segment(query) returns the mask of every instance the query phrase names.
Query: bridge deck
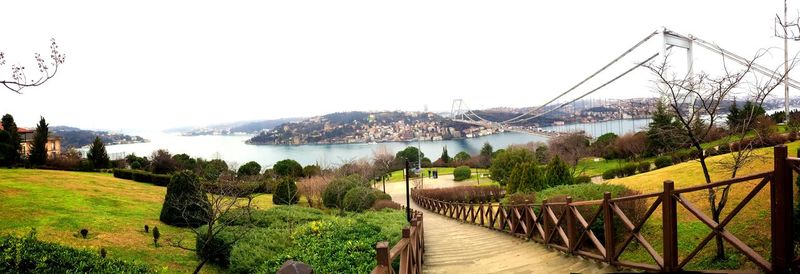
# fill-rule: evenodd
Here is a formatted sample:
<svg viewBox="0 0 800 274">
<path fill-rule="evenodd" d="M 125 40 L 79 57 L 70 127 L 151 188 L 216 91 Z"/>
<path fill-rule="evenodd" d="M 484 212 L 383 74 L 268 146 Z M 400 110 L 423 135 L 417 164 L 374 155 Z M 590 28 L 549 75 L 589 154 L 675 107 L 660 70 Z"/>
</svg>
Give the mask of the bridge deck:
<svg viewBox="0 0 800 274">
<path fill-rule="evenodd" d="M 614 271 L 614 269 L 589 260 L 566 255 L 533 242 L 526 241 L 500 232 L 477 226 L 459 222 L 421 208 L 412 202 L 412 207 L 424 212 L 426 251 L 425 256 L 424 273 L 602 273 Z M 387 190 L 397 202 L 405 205 L 404 184 L 398 184 L 387 185 Z M 438 181 L 426 180 L 426 186 L 446 187 L 454 185 L 452 175 L 440 177 Z"/>
</svg>

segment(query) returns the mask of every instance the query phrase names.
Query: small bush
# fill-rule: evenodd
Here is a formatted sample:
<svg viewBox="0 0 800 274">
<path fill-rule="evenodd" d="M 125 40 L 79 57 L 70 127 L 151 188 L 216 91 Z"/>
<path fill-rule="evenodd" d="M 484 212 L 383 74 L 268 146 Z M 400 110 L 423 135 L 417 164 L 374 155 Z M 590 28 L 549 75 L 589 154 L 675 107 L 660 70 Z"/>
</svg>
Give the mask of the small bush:
<svg viewBox="0 0 800 274">
<path fill-rule="evenodd" d="M 497 186 L 457 186 L 459 187 L 423 189 L 413 190 L 420 195 L 431 199 L 449 202 L 472 202 L 477 203 L 498 201 L 505 195 L 505 191 L 501 188 Z"/>
<path fill-rule="evenodd" d="M 365 210 L 370 208 L 374 204 L 376 197 L 374 194 L 373 190 L 365 187 L 355 187 L 347 192 L 343 199 L 343 209 L 349 211 L 361 212 Z"/>
<path fill-rule="evenodd" d="M 471 169 L 467 166 L 460 166 L 456 168 L 455 168 L 453 172 L 455 182 L 456 181 L 461 181 L 469 179 L 471 176 Z"/>
<path fill-rule="evenodd" d="M 325 207 L 332 208 L 342 208 L 342 200 L 347 192 L 351 189 L 357 187 L 358 183 L 352 180 L 347 177 L 341 177 L 333 180 L 326 188 L 323 192 L 323 203 Z"/>
<path fill-rule="evenodd" d="M 709 156 L 714 156 L 719 155 L 719 154 L 718 150 L 712 147 L 705 150 L 705 155 L 711 157 Z"/>
<path fill-rule="evenodd" d="M 719 154 L 726 154 L 731 152 L 731 148 L 730 148 L 729 144 L 722 144 L 718 146 L 717 150 Z"/>
<path fill-rule="evenodd" d="M 82 236 L 82 238 L 86 239 L 88 235 L 88 230 L 84 228 L 85 229 L 81 229 L 80 231 L 80 235 Z"/>
<path fill-rule="evenodd" d="M 575 184 L 582 184 L 591 183 L 591 177 L 587 176 L 577 176 L 575 179 Z"/>
<path fill-rule="evenodd" d="M 297 194 L 297 187 L 294 181 L 293 177 L 285 177 L 278 180 L 272 197 L 273 199 L 273 204 L 280 205 L 289 205 L 298 203 L 299 198 Z"/>
<path fill-rule="evenodd" d="M 401 209 L 402 207 L 401 205 L 393 201 L 389 200 L 378 200 L 373 204 L 372 209 L 377 211 L 382 210 L 387 208 L 392 209 Z"/>
<path fill-rule="evenodd" d="M 637 167 L 637 171 L 640 173 L 644 173 L 650 171 L 651 165 L 651 163 L 647 162 L 641 162 L 643 163 L 639 163 Z"/>
<path fill-rule="evenodd" d="M 160 232 L 157 226 L 153 228 L 153 234 L 152 232 L 154 242 L 154 246 L 157 247 L 158 247 L 158 241 L 160 238 Z"/>
<path fill-rule="evenodd" d="M 622 178 L 623 177 L 631 176 L 636 174 L 637 166 L 637 165 L 633 163 L 629 163 L 629 164 L 624 165 L 620 170 L 622 174 Z"/>
<path fill-rule="evenodd" d="M 53 243 L 44 242 L 36 239 L 35 233 L 31 233 L 28 237 L 0 236 L 0 253 L 7 256 L 0 256 L 0 273 L 157 273 L 145 265 L 127 262 L 115 259 L 107 259 L 97 255 L 97 253 L 68 247 Z"/>
<path fill-rule="evenodd" d="M 375 196 L 375 200 L 377 201 L 382 200 L 392 200 L 392 199 L 391 195 L 388 194 L 376 189 L 373 189 L 373 195 Z"/>
<path fill-rule="evenodd" d="M 612 168 L 607 170 L 602 173 L 602 178 L 605 180 L 614 179 L 619 172 L 618 169 Z"/>
<path fill-rule="evenodd" d="M 662 156 L 655 159 L 654 163 L 656 167 L 656 169 L 665 168 L 663 167 L 671 166 L 673 163 L 672 158 L 666 156 Z"/>
<path fill-rule="evenodd" d="M 534 193 L 522 193 L 518 192 L 510 195 L 505 198 L 503 204 L 508 205 L 514 206 L 515 205 L 519 205 L 532 204 L 536 202 L 536 194 Z"/>
<path fill-rule="evenodd" d="M 167 186 L 171 180 L 172 176 L 170 175 L 152 174 L 151 177 L 151 183 L 158 186 Z"/>
<path fill-rule="evenodd" d="M 144 225 L 144 231 L 145 233 L 149 233 L 149 226 L 148 225 Z"/>
<path fill-rule="evenodd" d="M 248 228 L 243 226 L 228 226 L 216 233 L 210 241 L 207 240 L 207 226 L 205 225 L 197 229 L 198 232 L 195 244 L 195 248 L 198 256 L 220 265 L 225 266 L 229 266 L 229 261 L 233 247 L 237 240 L 245 236 L 250 232 Z"/>
<path fill-rule="evenodd" d="M 198 177 L 189 171 L 183 171 L 173 175 L 169 184 L 168 184 L 165 198 L 160 215 L 160 220 L 167 224 L 182 227 L 197 227 L 208 222 L 211 211 L 211 206 L 206 197 L 206 193 L 202 190 Z"/>
</svg>

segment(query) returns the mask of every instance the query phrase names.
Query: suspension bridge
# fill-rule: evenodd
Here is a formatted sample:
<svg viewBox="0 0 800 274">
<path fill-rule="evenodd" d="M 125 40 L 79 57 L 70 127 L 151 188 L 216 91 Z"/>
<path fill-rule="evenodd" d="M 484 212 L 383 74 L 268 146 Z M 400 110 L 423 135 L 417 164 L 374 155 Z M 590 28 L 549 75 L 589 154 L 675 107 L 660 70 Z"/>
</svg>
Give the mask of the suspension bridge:
<svg viewBox="0 0 800 274">
<path fill-rule="evenodd" d="M 463 99 L 454 99 L 451 104 L 450 119 L 455 122 L 463 123 L 491 129 L 532 134 L 548 137 L 555 136 L 564 133 L 582 130 L 577 127 L 566 127 L 561 130 L 546 130 L 536 120 L 549 117 L 559 121 L 550 124 L 560 125 L 581 123 L 590 124 L 605 121 L 620 121 L 627 119 L 649 119 L 649 111 L 652 107 L 637 108 L 631 104 L 626 107 L 620 107 L 624 104 L 609 105 L 607 101 L 590 99 L 586 102 L 587 97 L 603 89 L 634 71 L 646 66 L 660 56 L 666 59 L 673 48 L 684 49 L 686 53 L 687 75 L 692 75 L 694 58 L 694 48 L 700 48 L 715 54 L 721 55 L 724 59 L 743 66 L 750 66 L 751 71 L 758 73 L 776 80 L 784 81 L 787 86 L 794 89 L 800 88 L 800 82 L 789 78 L 783 79 L 783 75 L 776 71 L 754 62 L 714 44 L 693 35 L 684 35 L 665 28 L 650 33 L 599 69 L 564 91 L 549 99 L 545 103 L 510 118 L 500 119 L 493 119 L 485 117 L 469 107 Z M 597 76 L 618 64 L 618 62 L 639 49 L 649 41 L 658 36 L 662 37 L 662 44 L 659 52 L 652 53 L 642 60 L 635 62 L 625 70 L 587 91 L 581 93 L 577 92 L 591 80 L 596 78 L 602 80 Z M 592 132 L 609 132 L 609 129 L 599 129 Z M 788 91 L 786 108 L 788 109 Z"/>
</svg>

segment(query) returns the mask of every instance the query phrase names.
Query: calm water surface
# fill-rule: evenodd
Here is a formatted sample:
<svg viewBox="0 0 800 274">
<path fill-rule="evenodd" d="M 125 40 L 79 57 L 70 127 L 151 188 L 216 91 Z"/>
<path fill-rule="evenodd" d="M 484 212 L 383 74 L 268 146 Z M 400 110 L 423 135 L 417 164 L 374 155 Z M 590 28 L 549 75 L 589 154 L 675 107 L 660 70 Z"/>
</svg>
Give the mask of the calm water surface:
<svg viewBox="0 0 800 274">
<path fill-rule="evenodd" d="M 167 149 L 173 154 L 185 153 L 194 157 L 213 158 L 220 158 L 230 163 L 242 164 L 249 161 L 255 161 L 264 166 L 270 166 L 280 160 L 289 158 L 297 161 L 304 165 L 318 163 L 328 165 L 336 165 L 346 161 L 364 157 L 370 157 L 374 151 L 385 145 L 393 153 L 411 145 L 418 146 L 418 142 L 391 142 L 375 144 L 351 144 L 305 145 L 292 146 L 288 145 L 250 145 L 243 143 L 252 135 L 232 136 L 183 136 L 158 132 L 130 132 L 150 140 L 150 143 L 116 145 L 107 146 L 108 153 L 114 158 L 127 154 L 134 153 L 140 156 L 149 156 L 152 151 L 159 149 Z M 489 142 L 495 149 L 503 148 L 513 144 L 522 144 L 530 142 L 546 142 L 546 138 L 541 136 L 519 133 L 504 133 L 468 139 L 441 141 L 424 141 L 419 144 L 424 154 L 431 159 L 439 158 L 442 148 L 446 146 L 451 157 L 462 150 L 472 154 L 477 154 L 485 142 Z M 567 131 L 582 129 L 593 136 L 597 136 L 603 132 L 625 132 L 647 125 L 647 120 L 627 120 L 620 123 L 610 122 L 549 127 L 548 130 Z"/>
</svg>

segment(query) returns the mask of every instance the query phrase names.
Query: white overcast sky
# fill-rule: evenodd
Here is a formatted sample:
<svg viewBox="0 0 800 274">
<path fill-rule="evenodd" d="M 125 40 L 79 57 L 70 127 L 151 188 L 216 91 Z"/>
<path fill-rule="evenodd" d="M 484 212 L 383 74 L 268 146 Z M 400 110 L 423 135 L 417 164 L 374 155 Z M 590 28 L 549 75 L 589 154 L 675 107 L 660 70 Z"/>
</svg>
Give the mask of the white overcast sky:
<svg viewBox="0 0 800 274">
<path fill-rule="evenodd" d="M 32 66 L 34 51 L 48 56 L 49 38 L 55 37 L 67 58 L 58 75 L 44 86 L 26 89 L 22 96 L 0 89 L 0 112 L 14 114 L 20 126 L 33 126 L 41 114 L 53 125 L 66 125 L 98 129 L 158 129 L 244 120 L 318 115 L 338 111 L 361 110 L 422 110 L 449 111 L 452 98 L 462 98 L 472 108 L 536 106 L 573 85 L 661 26 L 686 34 L 693 34 L 747 57 L 761 48 L 782 46 L 782 41 L 773 37 L 773 15 L 782 10 L 783 2 L 775 0 L 744 1 L 464 1 L 324 1 L 55 1 L 6 1 L 0 10 L 0 50 L 6 53 L 7 64 L 0 68 L 0 78 L 10 79 L 9 65 L 15 63 Z M 653 97 L 647 72 L 639 71 L 592 97 Z M 582 91 L 597 85 L 659 49 L 661 39 L 657 37 Z M 778 50 L 762 62 L 771 67 L 783 60 Z M 719 58 L 698 49 L 695 60 Z M 789 42 L 795 53 L 800 47 L 800 42 Z M 792 15 L 800 5 L 790 3 Z"/>
</svg>

